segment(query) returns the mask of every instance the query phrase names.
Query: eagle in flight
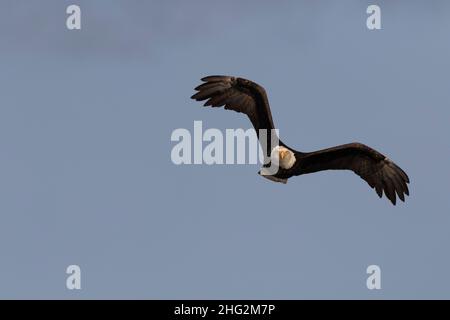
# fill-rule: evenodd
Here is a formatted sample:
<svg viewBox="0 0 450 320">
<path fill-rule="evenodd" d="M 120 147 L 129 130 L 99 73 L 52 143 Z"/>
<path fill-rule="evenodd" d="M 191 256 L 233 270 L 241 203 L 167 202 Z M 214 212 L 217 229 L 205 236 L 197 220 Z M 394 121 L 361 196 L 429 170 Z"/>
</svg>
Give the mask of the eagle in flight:
<svg viewBox="0 0 450 320">
<path fill-rule="evenodd" d="M 270 158 L 269 163 L 264 165 L 259 174 L 273 181 L 285 183 L 291 177 L 326 170 L 351 170 L 367 182 L 372 189 L 373 187 L 380 198 L 384 194 L 395 206 L 397 197 L 405 202 L 405 195 L 409 195 L 408 185 L 409 179 L 406 173 L 391 160 L 379 152 L 361 143 L 351 143 L 312 152 L 301 152 L 287 146 L 281 141 L 273 148 L 267 148 L 270 144 L 275 129 L 268 100 L 264 88 L 252 81 L 237 77 L 227 76 L 210 76 L 200 79 L 204 82 L 195 88 L 196 92 L 191 98 L 198 101 L 206 101 L 203 106 L 219 107 L 223 106 L 228 109 L 247 114 L 258 136 L 265 130 L 267 139 L 265 156 Z M 274 174 L 268 174 L 263 171 L 271 164 L 276 162 L 278 169 Z"/>
</svg>

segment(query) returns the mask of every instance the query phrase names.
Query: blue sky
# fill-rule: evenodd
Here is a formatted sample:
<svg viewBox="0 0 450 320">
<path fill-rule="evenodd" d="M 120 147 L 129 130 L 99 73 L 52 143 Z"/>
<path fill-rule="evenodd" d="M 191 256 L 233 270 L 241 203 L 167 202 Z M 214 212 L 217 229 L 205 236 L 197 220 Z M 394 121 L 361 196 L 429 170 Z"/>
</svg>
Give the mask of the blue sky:
<svg viewBox="0 0 450 320">
<path fill-rule="evenodd" d="M 366 28 L 366 9 L 371 1 L 286 1 L 275 4 L 268 1 L 75 1 L 82 8 L 82 31 L 67 31 L 65 8 L 73 1 L 8 1 L 0 3 L 1 72 L 0 119 L 0 202 L 1 298 L 268 298 L 279 299 L 326 298 L 449 298 L 449 202 L 448 191 L 450 150 L 448 146 L 450 93 L 448 89 L 450 12 L 449 1 L 377 1 L 382 13 L 382 30 L 370 31 Z M 304 152 L 359 140 L 392 158 L 411 176 L 411 197 L 394 207 L 351 172 L 325 172 L 291 179 L 287 185 L 276 184 L 257 176 L 258 165 L 176 166 L 170 160 L 172 130 L 179 128 L 193 129 L 194 120 L 202 120 L 204 128 L 250 128 L 250 122 L 240 114 L 219 110 L 206 109 L 189 99 L 200 78 L 209 74 L 228 74 L 246 77 L 263 85 L 267 90 L 274 120 L 284 142 Z M 65 286 L 67 265 L 78 264 L 82 271 L 82 290 L 69 292 Z M 366 289 L 366 267 L 374 263 L 382 267 L 382 290 Z"/>
</svg>

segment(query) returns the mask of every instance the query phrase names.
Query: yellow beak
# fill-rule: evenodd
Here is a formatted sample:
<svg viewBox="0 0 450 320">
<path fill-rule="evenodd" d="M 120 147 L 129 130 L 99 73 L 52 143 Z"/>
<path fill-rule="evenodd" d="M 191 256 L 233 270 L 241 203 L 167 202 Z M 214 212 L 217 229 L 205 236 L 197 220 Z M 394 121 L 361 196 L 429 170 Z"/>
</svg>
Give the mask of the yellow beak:
<svg viewBox="0 0 450 320">
<path fill-rule="evenodd" d="M 283 150 L 281 152 L 280 150 L 279 157 L 282 161 L 285 157 L 287 153 L 287 151 Z"/>
</svg>

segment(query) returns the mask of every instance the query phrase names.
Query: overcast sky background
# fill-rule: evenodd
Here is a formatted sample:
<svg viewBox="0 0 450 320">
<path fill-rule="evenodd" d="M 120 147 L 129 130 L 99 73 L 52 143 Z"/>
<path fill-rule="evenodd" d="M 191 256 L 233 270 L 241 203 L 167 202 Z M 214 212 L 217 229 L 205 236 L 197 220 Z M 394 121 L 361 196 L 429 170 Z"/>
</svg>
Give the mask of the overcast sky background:
<svg viewBox="0 0 450 320">
<path fill-rule="evenodd" d="M 3 0 L 0 4 L 0 255 L 0 298 L 218 298 L 291 299 L 314 298 L 450 298 L 450 257 L 449 140 L 450 1 L 256 1 L 43 1 Z M 411 176 L 411 197 L 394 207 L 351 172 L 327 172 L 291 179 L 286 186 L 258 177 L 258 165 L 175 166 L 170 159 L 172 131 L 177 128 L 193 129 L 194 120 L 202 120 L 205 128 L 250 128 L 250 122 L 238 113 L 208 109 L 189 99 L 201 77 L 210 74 L 227 74 L 248 77 L 267 88 L 275 123 L 284 142 L 296 148 L 307 151 L 355 141 L 366 143 L 390 157 Z M 82 31 L 68 31 L 65 25 L 67 5 L 76 3 L 82 7 Z M 382 8 L 382 31 L 369 31 L 366 27 L 366 6 L 376 3 Z M 65 288 L 67 265 L 78 264 L 82 271 L 82 291 L 70 291 Z M 382 289 L 371 291 L 366 288 L 366 268 L 373 263 L 382 269 Z"/>
</svg>

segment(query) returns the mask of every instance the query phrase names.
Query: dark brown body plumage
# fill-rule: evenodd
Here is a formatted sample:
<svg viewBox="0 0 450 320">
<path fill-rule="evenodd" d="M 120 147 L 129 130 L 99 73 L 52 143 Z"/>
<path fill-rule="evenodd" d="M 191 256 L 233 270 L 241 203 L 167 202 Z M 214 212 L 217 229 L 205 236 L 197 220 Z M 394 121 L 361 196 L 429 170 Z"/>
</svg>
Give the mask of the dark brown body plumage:
<svg viewBox="0 0 450 320">
<path fill-rule="evenodd" d="M 409 195 L 408 185 L 409 179 L 406 173 L 392 161 L 377 151 L 361 143 L 351 143 L 313 152 L 306 153 L 294 150 L 280 141 L 279 144 L 294 152 L 296 161 L 292 168 L 286 170 L 281 168 L 274 177 L 281 179 L 287 179 L 294 176 L 326 170 L 351 170 L 367 182 L 377 193 L 381 198 L 383 194 L 395 205 L 397 196 L 404 202 L 405 195 Z M 258 135 L 260 129 L 267 129 L 267 145 L 270 145 L 271 133 L 274 126 L 268 100 L 264 89 L 256 83 L 245 79 L 227 76 L 210 76 L 202 79 L 204 83 L 195 88 L 198 92 L 190 98 L 200 101 L 206 100 L 204 106 L 219 107 L 224 106 L 225 108 L 244 113 L 248 116 Z M 265 155 L 269 156 L 271 150 L 264 150 Z"/>
</svg>

